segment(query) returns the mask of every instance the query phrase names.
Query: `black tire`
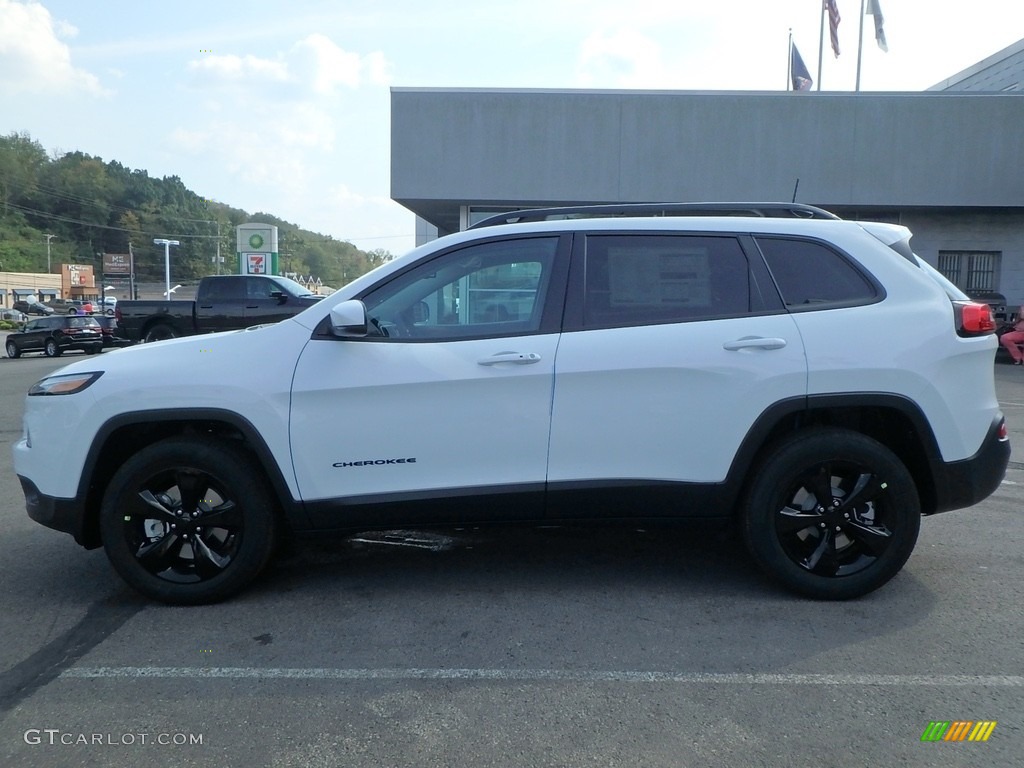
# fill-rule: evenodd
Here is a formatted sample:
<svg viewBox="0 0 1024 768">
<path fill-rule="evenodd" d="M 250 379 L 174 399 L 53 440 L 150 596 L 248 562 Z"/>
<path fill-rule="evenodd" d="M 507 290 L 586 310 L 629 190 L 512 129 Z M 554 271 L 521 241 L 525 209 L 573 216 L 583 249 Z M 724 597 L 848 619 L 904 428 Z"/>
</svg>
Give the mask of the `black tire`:
<svg viewBox="0 0 1024 768">
<path fill-rule="evenodd" d="M 55 358 L 61 356 L 63 350 L 61 349 L 56 340 L 51 338 L 46 340 L 44 348 L 44 353 L 46 357 Z"/>
<path fill-rule="evenodd" d="M 776 580 L 797 593 L 820 599 L 842 600 L 860 597 L 884 585 L 903 567 L 915 546 L 920 526 L 920 501 L 914 481 L 904 464 L 886 447 L 865 435 L 841 429 L 821 429 L 791 437 L 773 447 L 755 468 L 752 482 L 740 508 L 740 526 L 748 549 L 759 566 Z"/>
<path fill-rule="evenodd" d="M 13 341 L 7 341 L 5 346 L 6 348 L 6 353 L 9 358 L 19 358 L 21 353 Z"/>
<path fill-rule="evenodd" d="M 76 307 L 72 307 L 68 309 L 67 314 L 71 315 L 75 315 L 77 314 Z"/>
<path fill-rule="evenodd" d="M 114 568 L 129 585 L 147 597 L 169 604 L 190 605 L 217 602 L 238 593 L 255 579 L 270 559 L 275 543 L 277 527 L 271 494 L 259 479 L 261 471 L 242 450 L 230 444 L 184 438 L 171 438 L 147 447 L 130 458 L 113 477 L 106 490 L 100 512 L 100 529 L 104 548 Z"/>
<path fill-rule="evenodd" d="M 169 339 L 176 338 L 178 335 L 173 327 L 165 323 L 158 323 L 148 329 L 144 336 L 143 341 L 147 343 Z"/>
</svg>

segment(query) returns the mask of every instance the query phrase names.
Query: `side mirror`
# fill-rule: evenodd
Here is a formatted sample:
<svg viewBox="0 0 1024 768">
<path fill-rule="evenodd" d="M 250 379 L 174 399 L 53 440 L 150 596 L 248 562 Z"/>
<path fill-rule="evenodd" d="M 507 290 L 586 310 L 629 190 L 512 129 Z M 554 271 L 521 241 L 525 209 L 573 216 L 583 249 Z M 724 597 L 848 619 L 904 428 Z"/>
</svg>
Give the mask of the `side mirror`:
<svg viewBox="0 0 1024 768">
<path fill-rule="evenodd" d="M 361 337 L 367 335 L 367 319 L 365 306 L 361 300 L 348 300 L 335 305 L 330 312 L 331 329 L 333 334 L 340 337 Z"/>
<path fill-rule="evenodd" d="M 282 291 L 276 290 L 270 292 L 270 297 L 277 299 L 279 304 L 283 304 L 287 302 L 288 297 L 286 293 Z"/>
</svg>

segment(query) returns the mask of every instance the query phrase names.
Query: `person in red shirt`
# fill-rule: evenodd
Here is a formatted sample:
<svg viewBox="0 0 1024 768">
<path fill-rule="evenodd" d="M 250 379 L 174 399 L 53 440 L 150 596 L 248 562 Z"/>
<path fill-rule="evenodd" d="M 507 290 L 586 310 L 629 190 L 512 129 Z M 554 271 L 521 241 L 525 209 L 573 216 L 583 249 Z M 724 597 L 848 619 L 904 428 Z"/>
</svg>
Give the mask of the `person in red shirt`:
<svg viewBox="0 0 1024 768">
<path fill-rule="evenodd" d="M 1024 306 L 1021 306 L 1017 314 L 1017 318 L 1012 327 L 1012 329 L 1002 334 L 1000 338 L 1000 342 L 1008 351 L 1013 359 L 1013 364 L 1018 365 L 1024 364 L 1024 353 L 1022 353 L 1019 345 L 1024 344 Z"/>
<path fill-rule="evenodd" d="M 87 301 L 82 305 L 83 312 L 90 315 L 93 314 L 93 306 L 91 301 Z"/>
</svg>

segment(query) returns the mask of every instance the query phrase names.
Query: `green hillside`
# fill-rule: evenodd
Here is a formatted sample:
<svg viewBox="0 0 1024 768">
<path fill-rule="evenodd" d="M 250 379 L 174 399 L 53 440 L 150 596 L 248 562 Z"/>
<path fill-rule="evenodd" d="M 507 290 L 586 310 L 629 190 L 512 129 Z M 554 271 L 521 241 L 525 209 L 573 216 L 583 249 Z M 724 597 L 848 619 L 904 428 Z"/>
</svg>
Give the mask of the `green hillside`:
<svg viewBox="0 0 1024 768">
<path fill-rule="evenodd" d="M 26 134 L 13 133 L 0 138 L 0 271 L 46 272 L 46 234 L 50 234 L 51 263 L 68 262 L 100 266 L 98 254 L 105 252 L 128 253 L 130 243 L 137 255 L 153 253 L 152 238 L 178 239 L 182 245 L 174 250 L 175 279 L 193 279 L 216 272 L 218 229 L 221 253 L 230 271 L 235 251 L 234 226 L 255 221 L 278 225 L 281 270 L 320 277 L 324 284 L 337 287 L 392 257 L 386 250 L 361 251 L 352 244 L 306 230 L 266 212 L 250 213 L 200 196 L 185 187 L 178 177 L 151 178 L 145 170 L 132 170 L 118 163 L 74 151 L 51 158 L 39 143 Z M 136 272 L 139 280 L 163 279 L 162 259 L 136 259 Z"/>
</svg>

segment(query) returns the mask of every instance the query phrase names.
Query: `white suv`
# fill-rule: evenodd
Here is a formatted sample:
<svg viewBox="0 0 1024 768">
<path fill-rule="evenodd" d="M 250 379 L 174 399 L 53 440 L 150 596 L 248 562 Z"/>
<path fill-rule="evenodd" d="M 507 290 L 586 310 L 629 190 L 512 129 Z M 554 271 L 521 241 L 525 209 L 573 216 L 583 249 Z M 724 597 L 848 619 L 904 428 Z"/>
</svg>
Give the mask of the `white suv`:
<svg viewBox="0 0 1024 768">
<path fill-rule="evenodd" d="M 24 435 L 13 451 L 31 518 L 72 535 L 87 548 L 103 546 L 117 572 L 138 591 L 164 602 L 186 604 L 220 600 L 242 589 L 263 569 L 283 533 L 316 534 L 386 528 L 497 523 L 564 524 L 616 520 L 650 525 L 700 517 L 735 523 L 757 562 L 776 580 L 805 595 L 837 599 L 861 596 L 898 573 L 915 545 L 921 516 L 972 505 L 994 492 L 1004 474 L 1011 449 L 993 387 L 993 318 L 909 250 L 910 232 L 900 226 L 843 221 L 807 205 L 627 206 L 521 212 L 430 243 L 370 273 L 292 319 L 269 326 L 144 345 L 73 364 L 35 384 L 27 398 Z"/>
</svg>

